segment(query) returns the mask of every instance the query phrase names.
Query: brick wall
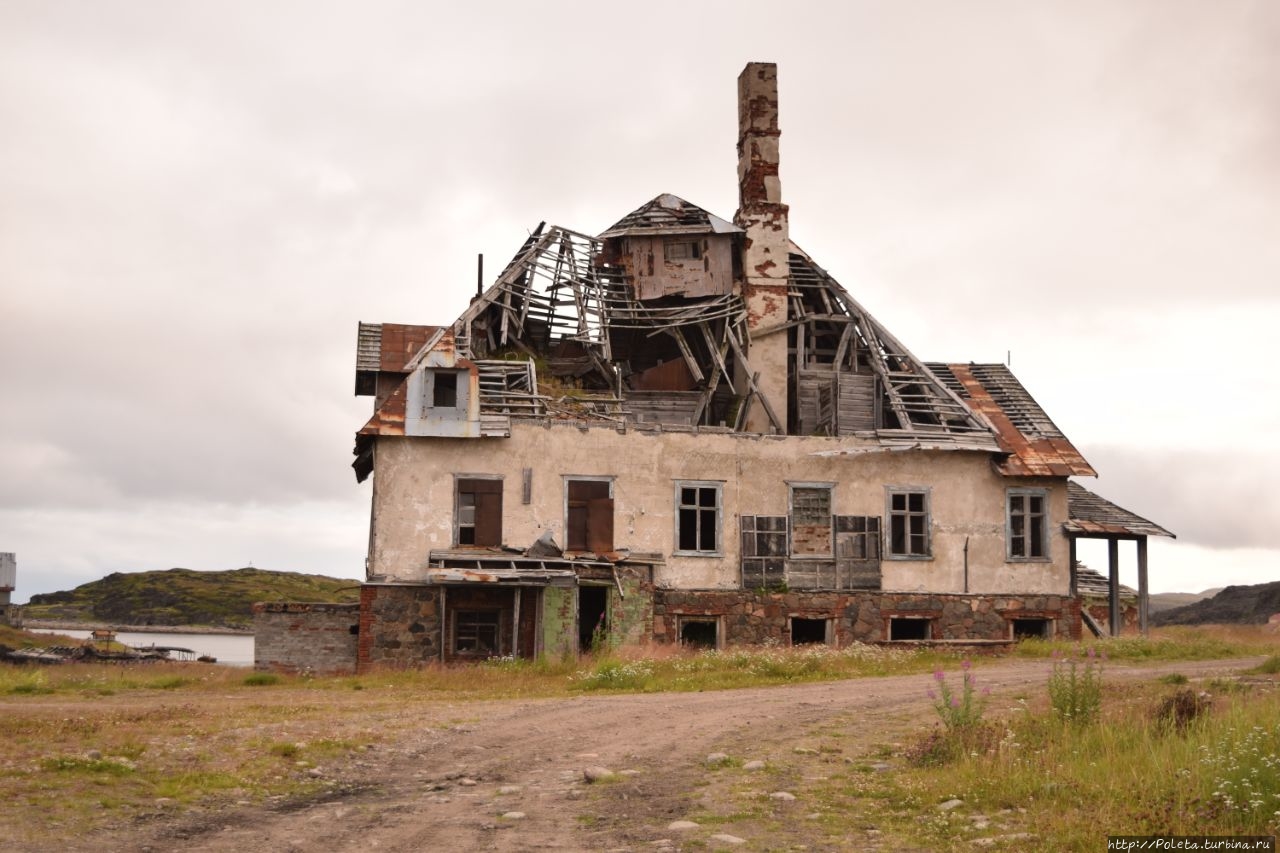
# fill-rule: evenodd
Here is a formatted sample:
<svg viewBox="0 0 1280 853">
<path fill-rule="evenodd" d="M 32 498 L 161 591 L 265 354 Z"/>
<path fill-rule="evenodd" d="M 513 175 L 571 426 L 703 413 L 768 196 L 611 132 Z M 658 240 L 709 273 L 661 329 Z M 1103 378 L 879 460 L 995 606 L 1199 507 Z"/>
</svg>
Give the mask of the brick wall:
<svg viewBox="0 0 1280 853">
<path fill-rule="evenodd" d="M 329 674 L 352 673 L 356 671 L 359 604 L 295 603 L 258 603 L 253 606 L 255 669 L 288 672 L 312 672 Z"/>
</svg>

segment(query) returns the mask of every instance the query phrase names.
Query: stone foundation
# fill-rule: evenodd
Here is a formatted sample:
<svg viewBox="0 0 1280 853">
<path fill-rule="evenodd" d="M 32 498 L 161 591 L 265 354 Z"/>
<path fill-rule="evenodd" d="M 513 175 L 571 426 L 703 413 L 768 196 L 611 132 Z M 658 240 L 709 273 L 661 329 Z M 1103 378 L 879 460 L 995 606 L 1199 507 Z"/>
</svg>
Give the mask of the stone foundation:
<svg viewBox="0 0 1280 853">
<path fill-rule="evenodd" d="M 285 672 L 312 672 L 322 674 L 346 674 L 356 672 L 359 611 L 359 604 L 297 603 L 256 603 L 253 608 L 255 669 Z"/>
<path fill-rule="evenodd" d="M 372 667 L 383 666 L 400 668 L 418 666 L 440 660 L 442 624 L 441 603 L 441 587 L 421 586 L 387 586 L 365 585 L 361 590 L 358 663 L 356 671 L 363 672 Z"/>
<path fill-rule="evenodd" d="M 657 590 L 654 595 L 653 621 L 655 639 L 660 642 L 678 642 L 681 617 L 716 617 L 719 627 L 719 645 L 774 643 L 790 644 L 790 618 L 833 620 L 829 634 L 833 645 L 843 646 L 856 642 L 877 642 L 891 639 L 890 628 L 893 619 L 927 621 L 928 640 L 1008 640 L 1013 638 L 1013 620 L 1048 620 L 1048 634 L 1054 638 L 1079 639 L 1081 622 L 1078 600 L 1063 595 L 1016 595 L 1006 596 L 905 593 L 867 593 Z"/>
</svg>

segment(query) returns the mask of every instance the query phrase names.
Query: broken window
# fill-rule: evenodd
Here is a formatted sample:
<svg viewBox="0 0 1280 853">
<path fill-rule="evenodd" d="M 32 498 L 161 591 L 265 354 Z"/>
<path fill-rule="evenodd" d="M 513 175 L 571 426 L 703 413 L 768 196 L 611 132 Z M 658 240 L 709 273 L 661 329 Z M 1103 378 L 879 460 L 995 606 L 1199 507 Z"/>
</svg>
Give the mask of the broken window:
<svg viewBox="0 0 1280 853">
<path fill-rule="evenodd" d="M 434 371 L 433 379 L 432 406 L 439 408 L 456 408 L 458 404 L 458 371 Z"/>
<path fill-rule="evenodd" d="M 1050 631 L 1051 621 L 1045 618 L 1016 618 L 1011 620 L 1011 624 L 1013 639 L 1018 640 L 1031 638 L 1044 639 L 1049 639 L 1051 635 Z"/>
<path fill-rule="evenodd" d="M 710 649 L 718 648 L 719 642 L 719 620 L 715 617 L 683 617 L 678 617 L 678 635 L 680 645 L 688 647 Z"/>
<path fill-rule="evenodd" d="M 792 556 L 832 556 L 832 485 L 824 483 L 790 484 L 790 529 L 791 537 L 790 552 Z"/>
<path fill-rule="evenodd" d="M 889 621 L 889 640 L 893 641 L 912 640 L 931 640 L 931 619 L 922 617 L 892 617 Z"/>
<path fill-rule="evenodd" d="M 690 481 L 676 481 L 676 554 L 711 555 L 720 554 L 721 500 L 722 484 L 718 482 Z"/>
<path fill-rule="evenodd" d="M 456 544 L 460 546 L 480 546 L 493 547 L 502 545 L 502 503 L 503 481 L 497 478 L 459 477 L 456 481 Z"/>
<path fill-rule="evenodd" d="M 614 510 L 612 478 L 598 478 L 586 479 L 566 478 L 566 549 L 570 551 L 588 551 L 599 554 L 613 551 L 613 514 Z"/>
<path fill-rule="evenodd" d="M 501 611 L 495 610 L 457 610 L 454 615 L 454 653 L 464 654 L 499 655 L 499 643 Z"/>
<path fill-rule="evenodd" d="M 700 242 L 695 240 L 667 240 L 664 244 L 664 260 L 669 261 L 700 259 L 702 254 Z"/>
<path fill-rule="evenodd" d="M 931 555 L 930 542 L 929 493 L 924 489 L 889 488 L 888 492 L 889 502 L 890 538 L 889 556 L 899 558 L 927 558 Z"/>
<path fill-rule="evenodd" d="M 1046 509 L 1047 492 L 1043 490 L 1009 489 L 1008 494 L 1007 540 L 1009 560 L 1035 560 L 1048 558 Z"/>
<path fill-rule="evenodd" d="M 792 645 L 819 644 L 827 644 L 831 641 L 829 636 L 831 620 L 823 618 L 811 618 L 791 617 L 790 622 L 790 636 Z"/>
</svg>

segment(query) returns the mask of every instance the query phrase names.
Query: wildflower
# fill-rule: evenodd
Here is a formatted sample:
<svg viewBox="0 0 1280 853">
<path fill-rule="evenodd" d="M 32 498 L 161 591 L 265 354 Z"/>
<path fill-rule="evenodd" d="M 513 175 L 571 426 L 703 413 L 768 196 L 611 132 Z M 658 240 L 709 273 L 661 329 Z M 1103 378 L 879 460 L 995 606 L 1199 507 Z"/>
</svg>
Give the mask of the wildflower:
<svg viewBox="0 0 1280 853">
<path fill-rule="evenodd" d="M 961 663 L 962 670 L 968 671 L 972 665 L 971 661 L 967 659 L 963 659 Z"/>
<path fill-rule="evenodd" d="M 934 671 L 933 677 L 936 681 L 941 682 L 945 679 L 945 672 L 940 668 Z"/>
</svg>

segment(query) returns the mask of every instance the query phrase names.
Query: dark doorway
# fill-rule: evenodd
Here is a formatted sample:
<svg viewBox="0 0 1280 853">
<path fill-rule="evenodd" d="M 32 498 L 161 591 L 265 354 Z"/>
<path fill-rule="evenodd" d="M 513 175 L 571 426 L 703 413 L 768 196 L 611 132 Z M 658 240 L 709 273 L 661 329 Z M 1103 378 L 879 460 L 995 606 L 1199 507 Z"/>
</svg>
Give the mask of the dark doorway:
<svg viewBox="0 0 1280 853">
<path fill-rule="evenodd" d="M 607 633 L 607 606 L 608 588 L 601 586 L 581 586 L 578 590 L 578 617 L 579 649 L 584 652 L 592 651 L 597 637 L 602 641 Z"/>
<path fill-rule="evenodd" d="M 717 649 L 718 622 L 713 618 L 706 619 L 682 619 L 680 625 L 680 642 L 682 646 L 693 648 Z"/>
<path fill-rule="evenodd" d="M 1038 618 L 1012 619 L 1013 639 L 1018 640 L 1031 638 L 1048 639 L 1050 635 L 1049 630 L 1050 623 L 1048 619 Z"/>
<path fill-rule="evenodd" d="M 828 620 L 824 619 L 792 617 L 791 622 L 791 645 L 818 644 L 824 644 L 828 643 L 827 632 Z"/>
</svg>

